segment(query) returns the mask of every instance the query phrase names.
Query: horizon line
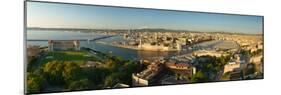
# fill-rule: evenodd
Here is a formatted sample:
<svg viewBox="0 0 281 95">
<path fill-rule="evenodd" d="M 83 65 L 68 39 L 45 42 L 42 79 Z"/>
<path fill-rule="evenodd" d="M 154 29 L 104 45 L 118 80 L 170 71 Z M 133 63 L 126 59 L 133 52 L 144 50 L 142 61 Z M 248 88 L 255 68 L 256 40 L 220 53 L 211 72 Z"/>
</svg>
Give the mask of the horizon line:
<svg viewBox="0 0 281 95">
<path fill-rule="evenodd" d="M 26 27 L 26 29 L 36 28 L 41 29 L 78 29 L 89 30 L 93 29 L 94 30 L 134 30 L 149 29 L 158 29 L 169 30 L 173 30 L 178 32 L 182 31 L 183 32 L 195 32 L 210 33 L 226 33 L 241 34 L 264 34 L 263 31 L 259 32 L 251 33 L 239 32 L 235 32 L 219 31 L 200 31 L 196 30 L 180 29 L 176 29 L 160 28 L 148 28 L 150 27 L 146 28 L 129 28 L 131 29 L 125 28 L 76 28 L 62 27 L 58 28 L 60 27 Z"/>
</svg>

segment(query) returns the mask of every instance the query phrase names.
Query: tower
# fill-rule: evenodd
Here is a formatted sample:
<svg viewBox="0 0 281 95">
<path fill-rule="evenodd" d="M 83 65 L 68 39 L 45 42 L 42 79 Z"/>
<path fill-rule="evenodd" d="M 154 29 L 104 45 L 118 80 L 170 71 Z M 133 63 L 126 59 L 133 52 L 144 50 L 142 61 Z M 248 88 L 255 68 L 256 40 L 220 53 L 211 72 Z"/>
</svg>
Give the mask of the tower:
<svg viewBox="0 0 281 95">
<path fill-rule="evenodd" d="M 141 48 L 142 46 L 142 35 L 140 35 L 140 39 L 138 47 Z"/>
</svg>

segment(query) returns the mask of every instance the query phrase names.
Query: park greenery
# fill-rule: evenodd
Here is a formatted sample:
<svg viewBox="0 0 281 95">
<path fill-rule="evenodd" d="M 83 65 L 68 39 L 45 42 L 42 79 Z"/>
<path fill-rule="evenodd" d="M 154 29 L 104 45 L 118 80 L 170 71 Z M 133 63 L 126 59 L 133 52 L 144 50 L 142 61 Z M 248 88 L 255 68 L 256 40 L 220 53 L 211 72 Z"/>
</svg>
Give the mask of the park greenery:
<svg viewBox="0 0 281 95">
<path fill-rule="evenodd" d="M 195 61 L 196 59 L 196 63 L 193 65 L 196 67 L 196 71 L 195 76 L 194 74 L 191 78 L 191 82 L 205 82 L 214 81 L 219 77 L 217 77 L 221 71 L 222 70 L 223 70 L 224 65 L 230 60 L 230 56 L 223 56 L 219 57 L 209 56 L 202 56 L 200 57 L 196 56 Z"/>
<path fill-rule="evenodd" d="M 111 88 L 118 83 L 122 83 L 126 84 L 131 85 L 131 74 L 136 72 L 137 68 L 139 64 L 133 61 L 123 59 L 123 58 L 101 53 L 102 52 L 96 52 L 95 55 L 91 53 L 87 49 L 83 51 L 69 51 L 47 52 L 44 53 L 45 57 L 42 59 L 38 57 L 33 59 L 32 63 L 28 64 L 28 66 L 33 68 L 28 68 L 27 79 L 27 89 L 29 93 L 47 92 L 58 91 L 82 90 L 89 89 L 96 89 Z M 97 67 L 89 67 L 85 68 L 81 67 L 87 61 L 96 61 L 102 63 Z M 100 56 L 102 57 L 97 57 L 96 55 Z M 43 61 L 37 61 L 41 59 Z"/>
<path fill-rule="evenodd" d="M 222 70 L 223 70 L 224 65 L 226 65 L 228 61 L 229 61 L 231 56 L 228 55 L 228 56 L 215 57 L 211 56 L 200 56 L 202 57 L 195 56 L 196 63 L 193 65 L 195 66 L 197 70 L 196 74 L 191 77 L 191 82 L 205 82 L 214 81 L 218 79 L 223 80 L 229 80 L 231 75 L 231 72 L 227 72 L 220 77 L 220 78 L 218 77 L 221 71 Z M 258 71 L 255 64 L 251 63 L 249 63 L 246 69 L 241 72 L 244 72 L 240 75 L 243 76 L 253 75 L 256 72 Z M 247 49 L 241 49 L 240 54 L 241 54 L 245 57 L 251 57 L 259 55 L 263 52 L 263 49 L 259 49 L 255 51 L 245 50 Z M 262 76 L 263 73 L 259 72 L 258 73 L 254 78 L 257 77 Z M 246 79 L 251 79 L 248 77 L 246 77 Z M 263 63 L 263 58 L 262 61 Z"/>
</svg>

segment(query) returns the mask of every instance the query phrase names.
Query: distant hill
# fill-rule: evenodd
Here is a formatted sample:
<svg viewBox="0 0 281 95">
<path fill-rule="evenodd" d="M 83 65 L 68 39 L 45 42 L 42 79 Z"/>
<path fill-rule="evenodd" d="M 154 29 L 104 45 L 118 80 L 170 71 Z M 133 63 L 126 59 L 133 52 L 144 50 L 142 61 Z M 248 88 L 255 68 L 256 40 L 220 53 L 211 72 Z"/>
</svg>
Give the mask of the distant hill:
<svg viewBox="0 0 281 95">
<path fill-rule="evenodd" d="M 32 29 L 37 30 L 56 30 L 67 31 L 71 31 L 88 32 L 98 32 L 96 31 L 103 32 L 130 32 L 128 31 L 133 32 L 182 32 L 199 33 L 212 33 L 217 34 L 215 33 L 224 34 L 232 34 L 249 35 L 262 35 L 260 36 L 264 35 L 262 33 L 258 34 L 249 34 L 243 33 L 227 32 L 222 32 L 224 31 L 217 32 L 213 31 L 215 32 L 202 32 L 198 31 L 182 30 L 169 29 L 159 28 L 149 28 L 133 29 L 93 29 L 77 28 L 49 28 L 33 27 L 29 27 L 26 29 L 34 30 Z"/>
</svg>

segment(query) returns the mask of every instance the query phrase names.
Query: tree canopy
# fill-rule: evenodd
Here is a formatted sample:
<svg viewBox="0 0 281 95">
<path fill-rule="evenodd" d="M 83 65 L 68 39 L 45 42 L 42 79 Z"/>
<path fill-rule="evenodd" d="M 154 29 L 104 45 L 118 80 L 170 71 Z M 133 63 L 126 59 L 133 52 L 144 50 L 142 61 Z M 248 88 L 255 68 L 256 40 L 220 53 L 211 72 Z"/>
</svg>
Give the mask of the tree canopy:
<svg viewBox="0 0 281 95">
<path fill-rule="evenodd" d="M 71 82 L 69 86 L 68 87 L 69 90 L 76 90 L 89 89 L 89 87 L 90 81 L 87 79 L 82 79 L 80 80 Z"/>
</svg>

